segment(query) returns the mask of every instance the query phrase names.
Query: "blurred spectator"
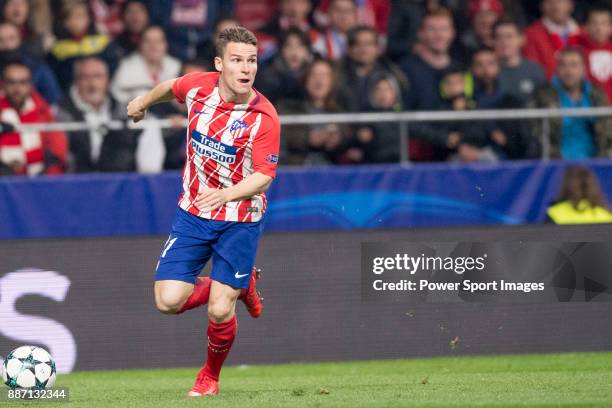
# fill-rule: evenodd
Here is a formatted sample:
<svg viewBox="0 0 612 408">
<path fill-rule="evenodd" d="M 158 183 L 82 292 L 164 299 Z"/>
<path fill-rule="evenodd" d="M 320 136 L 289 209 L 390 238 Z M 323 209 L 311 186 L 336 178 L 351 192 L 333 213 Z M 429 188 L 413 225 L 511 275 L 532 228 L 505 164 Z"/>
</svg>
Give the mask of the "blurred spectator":
<svg viewBox="0 0 612 408">
<path fill-rule="evenodd" d="M 495 53 L 492 49 L 484 47 L 475 53 L 472 60 L 471 71 L 474 80 L 473 93 L 473 99 L 477 109 L 518 109 L 524 106 L 521 100 L 506 93 L 501 87 L 499 62 Z M 529 130 L 522 121 L 510 120 L 498 120 L 484 122 L 487 136 L 490 140 L 497 154 L 502 158 L 518 159 L 533 156 L 537 153 L 538 148 L 533 139 L 529 137 Z"/>
<path fill-rule="evenodd" d="M 19 28 L 24 49 L 31 55 L 41 58 L 45 55 L 50 48 L 54 39 L 51 33 L 51 15 L 48 1 L 18 0 L 5 0 L 1 6 L 1 11 L 0 20 L 12 23 Z"/>
<path fill-rule="evenodd" d="M 482 109 L 491 109 L 498 108 L 502 100 L 506 95 L 502 90 L 500 86 L 500 65 L 494 50 L 486 47 L 483 47 L 475 52 L 472 58 L 471 68 L 471 72 L 474 78 L 474 84 L 473 97 L 476 103 L 477 108 Z"/>
<path fill-rule="evenodd" d="M 348 31 L 348 55 L 342 59 L 340 82 L 342 95 L 345 99 L 345 104 L 349 110 L 355 112 L 368 110 L 370 90 L 373 86 L 373 80 L 384 74 L 391 75 L 391 71 L 402 79 L 401 95 L 405 92 L 407 81 L 401 70 L 393 64 L 382 60 L 380 51 L 378 33 L 373 28 L 365 26 L 358 26 Z"/>
<path fill-rule="evenodd" d="M 516 21 L 520 28 L 527 27 L 526 14 L 523 5 L 521 1 L 513 0 L 499 0 L 503 7 L 504 12 L 503 17 Z"/>
<path fill-rule="evenodd" d="M 452 14 L 447 9 L 439 7 L 427 12 L 423 17 L 417 34 L 418 40 L 414 47 L 413 53 L 401 60 L 400 65 L 408 80 L 409 88 L 405 95 L 405 110 L 437 110 L 442 102 L 440 97 L 439 86 L 441 76 L 446 70 L 458 68 L 459 64 L 453 60 L 449 52 L 452 43 L 455 38 L 455 33 Z M 422 137 L 411 137 L 409 149 L 411 161 L 423 161 L 440 160 L 446 156 L 446 152 L 436 150 L 425 133 L 419 130 L 423 124 L 411 127 L 416 132 L 412 132 Z"/>
<path fill-rule="evenodd" d="M 447 69 L 459 67 L 457 62 L 453 61 L 449 53 L 450 46 L 455 37 L 455 31 L 453 25 L 453 17 L 447 9 L 439 9 L 436 11 L 427 13 L 423 18 L 418 33 L 418 42 L 414 48 L 414 53 L 401 61 L 400 65 L 407 77 L 410 84 L 410 89 L 406 97 L 406 110 L 435 110 L 440 103 L 440 99 L 438 86 L 441 74 Z"/>
<path fill-rule="evenodd" d="M 391 0 L 355 0 L 357 15 L 357 24 L 368 26 L 374 28 L 380 36 L 384 39 L 387 32 L 391 4 Z M 330 24 L 329 12 L 330 4 L 334 0 L 320 0 L 316 8 L 314 14 L 314 18 L 318 26 L 324 28 L 328 27 Z"/>
<path fill-rule="evenodd" d="M 111 72 L 116 68 L 117 60 L 116 48 L 110 42 L 110 36 L 100 33 L 96 30 L 88 4 L 83 1 L 64 2 L 61 11 L 61 17 L 57 23 L 57 40 L 52 49 L 49 61 L 62 87 L 67 90 L 72 83 L 73 65 L 77 59 L 87 56 L 98 56 L 106 62 Z"/>
<path fill-rule="evenodd" d="M 151 26 L 143 31 L 140 45 L 138 51 L 123 59 L 112 80 L 111 90 L 114 97 L 120 102 L 126 104 L 135 97 L 148 91 L 160 82 L 177 77 L 180 71 L 181 65 L 177 59 L 167 54 L 167 44 L 164 32 L 159 26 Z"/>
<path fill-rule="evenodd" d="M 118 50 L 118 54 L 122 58 L 136 51 L 140 43 L 142 32 L 149 26 L 150 18 L 147 3 L 143 0 L 127 0 L 123 5 L 121 11 L 121 17 L 123 30 L 114 41 Z"/>
<path fill-rule="evenodd" d="M 346 133 L 345 129 L 336 124 L 329 124 L 320 126 L 322 125 L 312 127 L 308 135 L 308 145 L 303 164 L 308 165 L 343 164 L 353 164 L 360 161 L 361 157 L 359 150 L 356 158 L 349 158 L 345 156 L 347 149 L 346 141 L 345 137 Z"/>
<path fill-rule="evenodd" d="M 489 140 L 490 129 L 488 125 L 481 121 L 450 121 L 431 124 L 424 123 L 412 127 L 414 136 L 426 138 L 432 142 L 440 152 L 442 158 L 450 157 L 452 161 L 471 162 L 493 162 L 499 159 L 494 152 Z M 442 99 L 439 108 L 443 110 L 462 111 L 475 109 L 475 103 L 471 97 L 471 76 L 467 75 L 463 70 L 455 68 L 447 70 L 443 75 L 439 87 Z"/>
<path fill-rule="evenodd" d="M 310 47 L 310 43 L 307 34 L 296 28 L 290 28 L 284 35 L 282 40 L 280 53 L 272 62 L 269 66 L 264 68 L 257 76 L 256 81 L 256 88 L 264 94 L 268 99 L 274 103 L 281 99 L 298 99 L 303 98 L 304 94 L 302 80 L 305 70 L 312 58 L 312 53 Z"/>
<path fill-rule="evenodd" d="M 612 103 L 612 42 L 611 38 L 612 34 L 612 6 L 607 7 L 601 5 L 593 7 L 589 12 L 588 16 L 585 35 L 582 39 L 581 44 L 585 52 L 589 78 L 593 83 L 605 90 L 608 96 L 608 101 Z"/>
<path fill-rule="evenodd" d="M 213 70 L 213 62 L 216 55 L 216 43 L 221 32 L 228 28 L 239 26 L 241 24 L 234 18 L 228 17 L 219 19 L 215 24 L 213 36 L 204 43 L 201 46 L 198 50 L 197 55 L 198 55 L 197 60 L 202 61 L 207 63 L 207 71 Z"/>
<path fill-rule="evenodd" d="M 109 129 L 104 125 L 113 120 L 127 120 L 125 106 L 117 102 L 109 93 L 109 73 L 106 64 L 98 58 L 90 57 L 75 62 L 75 83 L 71 88 L 68 97 L 62 102 L 57 116 L 59 121 L 84 122 L 92 127 L 87 131 L 68 131 L 71 157 L 71 170 L 77 172 L 120 171 L 159 172 L 162 168 L 165 150 L 159 127 L 149 126 L 145 130 Z"/>
<path fill-rule="evenodd" d="M 163 136 L 166 154 L 163 167 L 168 170 L 177 169 L 182 169 L 185 161 L 186 138 L 185 137 L 185 123 L 187 116 L 187 105 L 179 103 L 174 97 L 170 102 L 156 105 L 150 108 L 150 112 L 157 117 L 164 119 L 168 119 L 173 124 L 172 128 L 163 129 Z M 190 60 L 183 64 L 180 75 L 185 75 L 194 72 L 200 72 L 205 71 L 209 68 L 209 64 L 201 60 Z"/>
<path fill-rule="evenodd" d="M 28 51 L 23 49 L 21 42 L 21 35 L 18 27 L 11 22 L 5 21 L 0 24 L 0 67 L 19 59 L 31 69 L 32 81 L 34 87 L 45 99 L 50 104 L 56 104 L 61 97 L 62 93 L 55 77 L 49 66 L 42 60 L 28 53 Z"/>
<path fill-rule="evenodd" d="M 9 131 L 0 134 L 0 174 L 32 175 L 45 174 L 59 174 L 64 172 L 68 147 L 64 133 L 55 131 L 44 132 L 32 131 Z M 33 89 L 30 70 L 27 65 L 20 62 L 12 62 L 3 67 L 2 74 L 4 96 L 0 98 L 0 121 L 5 124 L 13 125 L 33 123 L 44 123 L 53 122 L 54 118 L 49 107 L 42 97 Z"/>
<path fill-rule="evenodd" d="M 526 21 L 527 25 L 531 25 L 533 23 L 537 20 L 541 18 L 541 1 L 527 0 L 520 0 L 525 12 Z"/>
<path fill-rule="evenodd" d="M 395 61 L 399 61 L 410 54 L 417 40 L 417 34 L 422 18 L 425 13 L 425 6 L 422 1 L 414 0 L 408 0 L 406 1 L 395 1 L 391 2 L 391 8 L 388 26 L 387 39 L 387 47 L 386 52 L 389 58 Z"/>
<path fill-rule="evenodd" d="M 123 32 L 124 28 L 124 22 L 122 18 L 122 13 L 125 3 L 130 0 L 89 0 L 90 5 L 96 26 L 102 33 L 108 34 L 111 38 L 115 38 Z"/>
<path fill-rule="evenodd" d="M 500 87 L 502 92 L 513 96 L 521 101 L 522 105 L 526 105 L 532 97 L 535 90 L 537 88 L 546 82 L 546 77 L 543 70 L 540 65 L 534 62 L 523 58 L 521 53 L 521 49 L 524 44 L 524 37 L 520 27 L 513 20 L 507 19 L 502 19 L 495 24 L 493 31 L 494 37 L 494 47 L 502 68 L 500 75 Z"/>
<path fill-rule="evenodd" d="M 275 12 L 278 7 L 278 0 L 235 0 L 235 15 L 240 25 L 252 31 L 255 31 L 260 29 L 270 22 L 274 18 Z"/>
<path fill-rule="evenodd" d="M 442 2 L 451 10 L 455 18 L 455 22 L 458 32 L 458 38 L 462 37 L 465 30 L 470 30 L 472 25 L 472 18 L 479 10 L 503 10 L 503 13 L 498 13 L 498 18 L 503 17 L 510 18 L 515 21 L 522 27 L 526 26 L 525 13 L 524 8 L 521 2 L 516 0 L 496 0 L 492 1 L 488 0 L 483 1 L 475 0 L 450 0 Z M 541 0 L 528 0 L 537 3 Z"/>
<path fill-rule="evenodd" d="M 312 39 L 312 47 L 314 52 L 325 58 L 333 60 L 338 60 L 345 55 L 347 48 L 347 35 L 350 30 L 357 25 L 357 8 L 353 0 L 331 0 L 329 6 L 328 14 L 329 20 L 329 26 L 322 31 L 317 33 Z"/>
<path fill-rule="evenodd" d="M 557 71 L 559 76 L 554 77 L 550 86 L 539 89 L 536 93 L 534 103 L 535 107 L 544 108 L 583 108 L 608 106 L 606 94 L 599 88 L 591 84 L 586 78 L 586 71 L 582 51 L 575 48 L 568 48 L 560 51 Z M 556 158 L 561 157 L 567 159 L 584 159 L 597 156 L 612 157 L 612 119 L 607 117 L 595 118 L 588 118 L 567 117 L 560 119 L 550 119 L 551 156 Z M 540 121 L 535 121 L 534 126 L 534 136 L 538 137 L 541 133 Z"/>
<path fill-rule="evenodd" d="M 590 169 L 582 166 L 569 166 L 563 176 L 563 180 L 559 197 L 557 201 L 547 209 L 547 213 L 548 219 L 556 224 L 582 224 L 605 223 L 612 223 L 612 214 L 600 186 L 596 176 Z"/>
<path fill-rule="evenodd" d="M 363 152 L 363 163 L 397 163 L 400 159 L 400 129 L 398 123 L 386 122 L 374 123 L 359 127 L 356 131 L 356 143 Z M 373 112 L 398 112 L 402 110 L 402 95 L 401 88 L 398 81 L 395 76 L 385 73 L 381 73 L 372 77 L 368 97 L 368 111 Z"/>
<path fill-rule="evenodd" d="M 460 40 L 464 57 L 469 61 L 473 53 L 480 48 L 484 46 L 489 47 L 493 47 L 493 27 L 499 17 L 504 14 L 504 9 L 500 0 L 470 0 L 468 8 L 470 24 L 469 28 L 462 33 Z"/>
<path fill-rule="evenodd" d="M 575 0 L 575 10 L 574 15 L 577 21 L 581 24 L 587 22 L 588 18 L 588 14 L 593 7 L 603 7 L 609 10 L 612 8 L 612 0 Z"/>
<path fill-rule="evenodd" d="M 330 164 L 342 162 L 342 155 L 346 148 L 344 130 L 336 125 L 316 125 L 314 126 L 289 126 L 285 128 L 281 156 L 285 164 Z M 304 99 L 282 101 L 279 105 L 279 112 L 284 113 L 333 113 L 341 111 L 337 98 L 338 84 L 337 75 L 331 60 L 317 59 L 310 64 L 305 73 L 304 84 L 306 95 Z"/>
<path fill-rule="evenodd" d="M 233 14 L 234 6 L 234 0 L 153 0 L 150 5 L 150 10 L 152 14 L 152 21 L 161 25 L 166 30 L 170 53 L 179 59 L 184 60 L 196 58 L 198 48 L 212 36 L 214 24 L 219 19 Z"/>
<path fill-rule="evenodd" d="M 281 38 L 284 32 L 291 27 L 296 27 L 304 32 L 310 34 L 312 28 L 308 18 L 312 8 L 312 4 L 310 0 L 279 0 L 278 15 L 268 24 L 260 30 L 260 34 L 271 37 L 278 42 Z"/>
<path fill-rule="evenodd" d="M 557 52 L 563 48 L 569 46 L 577 45 L 580 41 L 581 33 L 580 27 L 572 17 L 572 13 L 574 5 L 573 0 L 542 0 L 541 7 L 543 15 L 541 19 L 529 26 L 525 32 L 526 40 L 523 52 L 525 57 L 534 61 L 542 65 L 548 78 L 552 78 L 556 70 Z"/>
</svg>

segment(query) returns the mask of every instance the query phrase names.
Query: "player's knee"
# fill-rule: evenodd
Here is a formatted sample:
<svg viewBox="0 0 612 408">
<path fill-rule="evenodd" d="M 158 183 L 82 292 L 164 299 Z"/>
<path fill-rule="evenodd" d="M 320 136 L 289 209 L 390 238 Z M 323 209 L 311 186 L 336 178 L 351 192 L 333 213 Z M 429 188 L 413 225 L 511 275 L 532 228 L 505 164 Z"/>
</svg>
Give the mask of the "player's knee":
<svg viewBox="0 0 612 408">
<path fill-rule="evenodd" d="M 218 323 L 228 320 L 230 318 L 233 311 L 231 305 L 232 304 L 226 304 L 222 302 L 218 302 L 214 303 L 209 303 L 208 312 L 209 319 Z"/>
<path fill-rule="evenodd" d="M 156 298 L 156 306 L 159 311 L 164 314 L 176 314 L 180 309 L 184 300 L 168 296 L 164 296 L 163 294 Z"/>
</svg>

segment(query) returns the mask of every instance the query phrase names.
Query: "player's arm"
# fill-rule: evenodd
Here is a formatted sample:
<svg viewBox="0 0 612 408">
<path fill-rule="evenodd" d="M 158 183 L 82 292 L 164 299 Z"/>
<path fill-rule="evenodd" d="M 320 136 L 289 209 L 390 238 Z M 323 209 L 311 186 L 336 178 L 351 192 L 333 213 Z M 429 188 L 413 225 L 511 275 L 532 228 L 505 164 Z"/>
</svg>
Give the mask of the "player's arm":
<svg viewBox="0 0 612 408">
<path fill-rule="evenodd" d="M 144 95 L 138 96 L 131 101 L 127 106 L 127 111 L 128 117 L 133 119 L 134 122 L 138 122 L 144 118 L 147 109 L 155 104 L 170 101 L 174 98 L 173 86 L 176 79 L 171 79 L 162 82 L 157 85 L 150 91 Z"/>
<path fill-rule="evenodd" d="M 255 172 L 235 185 L 224 189 L 213 189 L 207 188 L 198 194 L 195 201 L 195 206 L 202 211 L 206 212 L 215 210 L 219 208 L 229 201 L 235 201 L 249 198 L 255 195 L 266 191 L 272 183 L 274 177 L 257 172 Z"/>
</svg>

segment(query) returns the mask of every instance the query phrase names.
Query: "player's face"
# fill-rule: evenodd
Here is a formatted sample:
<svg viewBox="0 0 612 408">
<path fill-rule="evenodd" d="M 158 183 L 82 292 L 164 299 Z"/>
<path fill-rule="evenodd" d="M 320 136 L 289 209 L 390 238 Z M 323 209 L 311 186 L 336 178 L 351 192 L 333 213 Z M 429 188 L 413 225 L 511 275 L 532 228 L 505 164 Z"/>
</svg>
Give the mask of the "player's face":
<svg viewBox="0 0 612 408">
<path fill-rule="evenodd" d="M 215 57 L 215 66 L 217 70 L 221 72 L 221 78 L 223 83 L 232 94 L 239 95 L 249 94 L 253 85 L 257 71 L 257 50 L 256 46 L 250 44 L 230 42 L 226 47 L 222 58 Z"/>
</svg>

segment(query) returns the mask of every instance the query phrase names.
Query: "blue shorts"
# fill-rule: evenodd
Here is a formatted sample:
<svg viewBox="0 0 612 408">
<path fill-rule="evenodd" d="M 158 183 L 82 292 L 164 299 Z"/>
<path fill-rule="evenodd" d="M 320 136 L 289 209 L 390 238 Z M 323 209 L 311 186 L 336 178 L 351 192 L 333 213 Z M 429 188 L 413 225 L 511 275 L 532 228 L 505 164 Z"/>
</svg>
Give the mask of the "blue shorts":
<svg viewBox="0 0 612 408">
<path fill-rule="evenodd" d="M 248 288 L 250 275 L 255 262 L 257 248 L 263 225 L 261 220 L 257 222 L 241 222 L 210 220 L 198 217 L 178 208 L 169 238 L 166 242 L 160 256 L 155 276 L 155 280 L 178 280 L 193 284 L 212 255 L 213 262 L 211 279 L 224 283 L 236 288 Z"/>
</svg>

